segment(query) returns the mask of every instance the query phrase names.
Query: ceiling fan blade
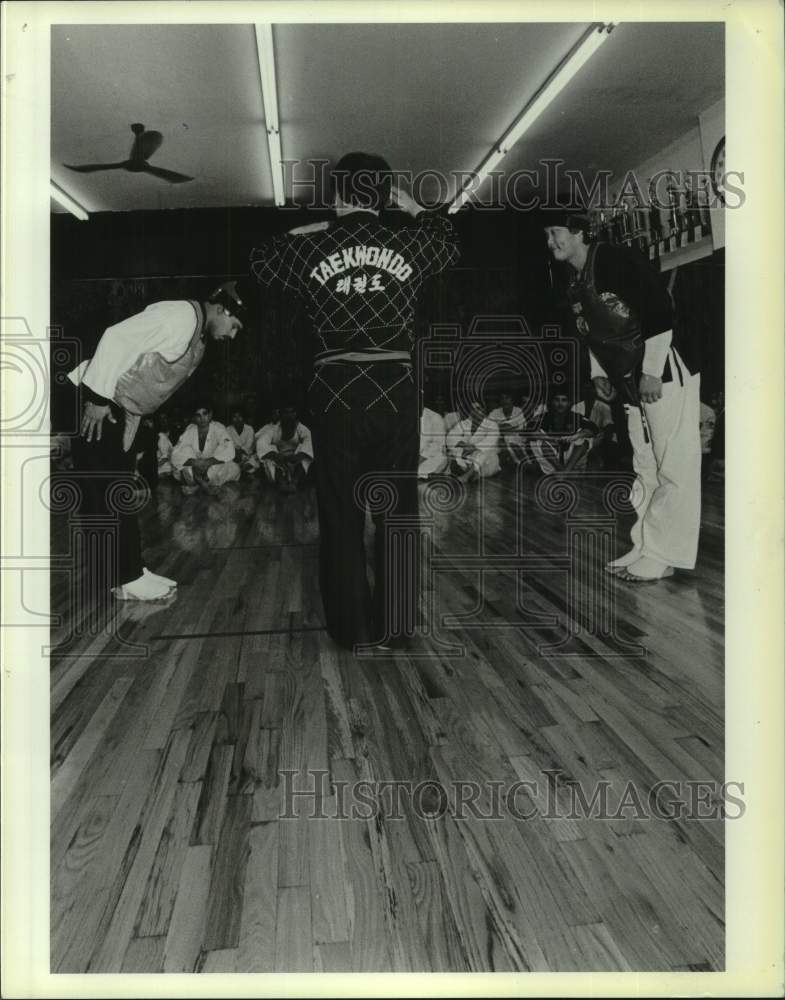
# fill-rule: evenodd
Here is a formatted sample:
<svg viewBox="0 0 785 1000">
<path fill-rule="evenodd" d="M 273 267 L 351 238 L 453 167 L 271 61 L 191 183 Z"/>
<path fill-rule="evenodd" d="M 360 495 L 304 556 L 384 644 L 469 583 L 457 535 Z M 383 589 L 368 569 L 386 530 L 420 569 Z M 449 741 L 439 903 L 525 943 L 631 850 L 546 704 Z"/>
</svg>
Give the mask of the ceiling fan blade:
<svg viewBox="0 0 785 1000">
<path fill-rule="evenodd" d="M 66 168 L 77 172 L 86 173 L 105 170 L 121 169 L 127 167 L 127 161 L 104 164 L 78 165 L 73 165 L 63 164 Z"/>
<path fill-rule="evenodd" d="M 151 165 L 145 163 L 144 171 L 171 183 L 183 183 L 193 180 L 194 178 L 180 173 Z"/>
<path fill-rule="evenodd" d="M 146 160 L 150 158 L 154 152 L 159 149 L 163 141 L 163 137 L 161 133 L 156 131 L 147 131 L 136 135 L 131 151 L 130 156 L 131 160 Z"/>
</svg>

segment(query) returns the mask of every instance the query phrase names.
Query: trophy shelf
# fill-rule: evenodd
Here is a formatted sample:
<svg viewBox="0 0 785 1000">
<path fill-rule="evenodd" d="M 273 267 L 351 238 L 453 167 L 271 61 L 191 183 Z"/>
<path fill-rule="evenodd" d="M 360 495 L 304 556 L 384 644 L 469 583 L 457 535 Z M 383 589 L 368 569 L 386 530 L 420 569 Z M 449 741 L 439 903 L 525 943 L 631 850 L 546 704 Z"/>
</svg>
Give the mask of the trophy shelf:
<svg viewBox="0 0 785 1000">
<path fill-rule="evenodd" d="M 661 272 L 666 272 L 677 266 L 690 263 L 711 255 L 713 251 L 713 242 L 712 235 L 708 234 L 697 241 L 675 249 L 667 253 L 660 255 L 659 260 Z"/>
</svg>

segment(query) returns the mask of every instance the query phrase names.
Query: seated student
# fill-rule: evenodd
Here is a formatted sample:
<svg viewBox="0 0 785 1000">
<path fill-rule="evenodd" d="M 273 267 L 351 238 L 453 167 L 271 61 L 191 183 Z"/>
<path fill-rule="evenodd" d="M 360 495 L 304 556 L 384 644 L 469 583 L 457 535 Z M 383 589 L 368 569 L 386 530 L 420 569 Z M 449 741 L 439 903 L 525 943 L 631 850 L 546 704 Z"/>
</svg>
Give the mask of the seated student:
<svg viewBox="0 0 785 1000">
<path fill-rule="evenodd" d="M 482 404 L 476 401 L 467 408 L 466 415 L 455 424 L 447 434 L 446 447 L 450 460 L 449 472 L 464 481 L 492 476 L 500 471 L 498 452 L 499 436 L 498 424 L 488 418 Z"/>
<path fill-rule="evenodd" d="M 254 469 L 260 468 L 260 463 L 258 457 L 258 443 L 260 438 L 264 435 L 272 432 L 273 428 L 280 422 L 280 409 L 274 408 L 265 416 L 269 417 L 265 421 L 254 434 Z"/>
<path fill-rule="evenodd" d="M 434 410 L 424 405 L 421 407 L 420 428 L 420 450 L 418 472 L 418 479 L 426 479 L 431 475 L 437 475 L 445 471 L 449 463 L 446 451 L 446 430 L 443 416 Z"/>
<path fill-rule="evenodd" d="M 445 429 L 448 433 L 461 417 L 457 412 L 449 410 L 449 403 L 447 397 L 441 392 L 437 392 L 433 398 L 431 410 L 443 418 L 445 425 Z"/>
<path fill-rule="evenodd" d="M 279 422 L 264 426 L 257 435 L 256 444 L 257 457 L 269 482 L 275 484 L 283 492 L 294 492 L 307 474 L 314 457 L 311 433 L 307 427 L 298 421 L 297 410 L 294 406 L 287 405 L 281 408 Z"/>
<path fill-rule="evenodd" d="M 174 478 L 182 483 L 183 492 L 187 494 L 195 492 L 200 486 L 216 488 L 228 482 L 240 479 L 240 468 L 234 460 L 235 452 L 234 446 L 224 425 L 212 419 L 212 411 L 209 406 L 201 405 L 195 410 L 195 421 L 187 426 L 173 450 L 171 457 Z"/>
<path fill-rule="evenodd" d="M 231 422 L 226 429 L 235 447 L 235 460 L 244 472 L 252 472 L 259 466 L 255 454 L 255 440 L 253 428 L 245 422 L 244 413 L 239 408 L 235 408 L 232 412 Z"/>
<path fill-rule="evenodd" d="M 591 382 L 584 387 L 583 398 L 571 407 L 572 412 L 585 419 L 596 431 L 593 437 L 589 439 L 590 451 L 586 464 L 593 467 L 617 470 L 620 468 L 616 430 L 611 406 L 597 397 Z M 612 401 L 615 397 L 615 390 L 611 389 Z"/>
<path fill-rule="evenodd" d="M 158 477 L 172 475 L 171 455 L 173 448 L 170 433 L 170 429 L 169 420 L 167 414 L 159 412 L 157 415 L 158 431 L 157 444 L 157 455 Z"/>
<path fill-rule="evenodd" d="M 520 432 L 525 429 L 526 423 L 522 409 L 514 404 L 511 392 L 505 391 L 500 394 L 500 405 L 489 412 L 489 419 L 493 420 L 498 424 L 500 435 L 499 460 L 502 465 L 518 464 L 524 443 Z"/>
<path fill-rule="evenodd" d="M 547 412 L 543 418 L 539 433 L 531 442 L 532 451 L 542 472 L 546 474 L 585 469 L 590 446 L 590 442 L 597 430 L 590 422 L 580 415 L 571 411 L 567 392 L 562 389 L 557 389 L 552 392 Z"/>
</svg>

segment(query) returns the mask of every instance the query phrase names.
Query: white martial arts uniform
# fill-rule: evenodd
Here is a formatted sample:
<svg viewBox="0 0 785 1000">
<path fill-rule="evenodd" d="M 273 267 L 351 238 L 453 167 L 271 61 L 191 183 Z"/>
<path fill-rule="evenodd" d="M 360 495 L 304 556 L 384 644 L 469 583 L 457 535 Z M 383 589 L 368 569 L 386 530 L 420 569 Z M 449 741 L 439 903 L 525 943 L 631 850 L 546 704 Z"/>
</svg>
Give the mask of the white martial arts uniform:
<svg viewBox="0 0 785 1000">
<path fill-rule="evenodd" d="M 444 418 L 446 432 L 449 433 L 452 429 L 460 420 L 460 415 L 454 411 L 449 411 L 444 414 Z"/>
<path fill-rule="evenodd" d="M 298 422 L 290 439 L 284 440 L 280 423 L 269 424 L 264 426 L 256 435 L 256 453 L 259 460 L 269 481 L 275 482 L 277 471 L 276 463 L 269 459 L 264 459 L 263 456 L 271 451 L 277 451 L 281 453 L 294 453 L 302 456 L 301 461 L 304 471 L 307 473 L 314 456 L 311 432 L 306 426 Z"/>
<path fill-rule="evenodd" d="M 500 434 L 499 451 L 509 453 L 514 462 L 518 462 L 525 443 L 521 433 L 526 427 L 526 421 L 522 409 L 517 406 L 513 406 L 510 416 L 506 415 L 502 407 L 496 408 L 490 412 L 489 419 L 496 421 L 499 426 Z"/>
<path fill-rule="evenodd" d="M 588 417 L 585 412 L 586 406 L 585 400 L 581 400 L 570 408 L 573 412 L 586 419 L 597 428 L 597 433 L 587 439 L 591 450 L 602 440 L 602 433 L 605 428 L 613 426 L 614 420 L 610 406 L 602 400 L 595 399 L 591 407 Z M 617 441 L 615 429 L 606 440 Z"/>
<path fill-rule="evenodd" d="M 235 447 L 235 459 L 246 471 L 257 469 L 259 464 L 255 454 L 255 438 L 253 428 L 247 424 L 243 425 L 242 430 L 239 434 L 233 424 L 229 424 L 226 429 Z"/>
<path fill-rule="evenodd" d="M 472 432 L 472 418 L 468 417 L 458 421 L 447 434 L 446 443 L 448 456 L 463 470 L 473 467 L 481 478 L 492 476 L 500 471 L 498 449 L 500 433 L 497 423 L 487 417 Z M 474 445 L 478 450 L 464 457 L 460 442 Z"/>
<path fill-rule="evenodd" d="M 171 454 L 173 450 L 173 445 L 167 433 L 163 432 L 159 432 L 157 442 L 157 454 L 158 476 L 171 475 L 173 471 L 171 461 Z"/>
<path fill-rule="evenodd" d="M 188 459 L 213 458 L 218 462 L 207 469 L 207 478 L 210 484 L 219 485 L 239 479 L 241 474 L 239 465 L 234 461 L 235 448 L 224 424 L 211 420 L 203 449 L 199 449 L 199 436 L 197 424 L 193 423 L 187 426 L 173 450 L 171 456 L 174 478 L 180 481 L 186 481 L 183 470 Z"/>
<path fill-rule="evenodd" d="M 229 423 L 226 429 L 235 447 L 236 451 L 241 451 L 248 455 L 253 454 L 254 450 L 254 434 L 253 429 L 249 424 L 244 424 L 242 430 L 239 434 L 234 425 Z"/>
<path fill-rule="evenodd" d="M 632 547 L 643 557 L 648 557 L 675 568 L 691 569 L 695 567 L 700 526 L 701 483 L 700 400 L 700 374 L 691 375 L 672 344 L 672 331 L 666 331 L 646 340 L 642 372 L 660 378 L 668 360 L 673 381 L 663 383 L 663 398 L 653 403 L 642 403 L 651 440 L 646 442 L 640 410 L 636 407 L 625 405 L 630 440 L 633 448 L 633 466 L 637 477 L 632 497 L 637 519 L 631 531 Z M 608 376 L 590 350 L 591 378 Z"/>
<path fill-rule="evenodd" d="M 433 410 L 425 407 L 422 412 L 420 422 L 420 457 L 418 469 L 418 478 L 426 479 L 428 475 L 441 473 L 445 470 L 449 462 L 446 452 L 446 430 L 444 418 Z"/>
<path fill-rule="evenodd" d="M 543 437 L 535 438 L 530 441 L 531 452 L 543 473 L 548 475 L 561 470 L 572 458 L 577 448 L 584 447 L 584 453 L 572 468 L 572 472 L 585 469 L 592 440 L 591 435 L 584 430 L 579 432 L 559 434 L 553 433 L 549 435 L 544 432 Z M 569 442 L 564 446 L 559 442 Z M 585 448 L 586 443 L 590 444 L 589 448 Z"/>
</svg>

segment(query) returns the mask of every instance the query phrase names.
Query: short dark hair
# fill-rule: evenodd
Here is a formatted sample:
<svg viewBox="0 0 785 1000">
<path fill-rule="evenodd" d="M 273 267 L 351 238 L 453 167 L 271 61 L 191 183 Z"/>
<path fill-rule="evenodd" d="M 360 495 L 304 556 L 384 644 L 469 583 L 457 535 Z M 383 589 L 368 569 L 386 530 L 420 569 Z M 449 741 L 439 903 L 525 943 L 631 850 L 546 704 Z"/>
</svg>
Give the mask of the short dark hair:
<svg viewBox="0 0 785 1000">
<path fill-rule="evenodd" d="M 332 173 L 332 180 L 335 191 L 345 204 L 367 209 L 379 211 L 388 203 L 392 182 L 392 171 L 386 160 L 380 156 L 361 152 L 353 152 L 342 156 Z"/>
<path fill-rule="evenodd" d="M 587 241 L 591 236 L 591 219 L 581 208 L 569 209 L 559 209 L 547 210 L 544 214 L 543 228 L 560 227 L 567 228 L 571 233 L 576 234 L 581 231 Z"/>
</svg>

